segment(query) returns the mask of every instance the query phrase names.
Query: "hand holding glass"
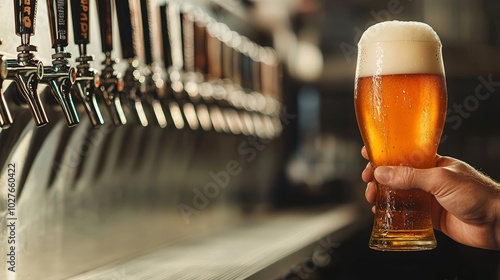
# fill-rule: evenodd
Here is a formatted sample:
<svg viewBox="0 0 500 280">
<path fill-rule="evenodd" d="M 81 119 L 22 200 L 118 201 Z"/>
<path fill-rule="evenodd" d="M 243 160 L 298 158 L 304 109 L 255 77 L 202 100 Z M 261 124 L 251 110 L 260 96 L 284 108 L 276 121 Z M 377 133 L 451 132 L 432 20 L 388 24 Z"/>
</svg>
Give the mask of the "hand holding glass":
<svg viewBox="0 0 500 280">
<path fill-rule="evenodd" d="M 445 121 L 447 104 L 446 83 L 439 38 L 432 28 L 423 23 L 392 21 L 377 24 L 371 27 L 363 34 L 358 45 L 358 58 L 356 71 L 354 100 L 358 125 L 372 166 L 409 166 L 417 168 L 435 168 L 437 151 Z M 394 190 L 377 183 L 377 193 L 374 224 L 369 244 L 372 249 L 394 251 L 428 250 L 436 247 L 431 215 L 432 195 L 419 190 Z"/>
</svg>

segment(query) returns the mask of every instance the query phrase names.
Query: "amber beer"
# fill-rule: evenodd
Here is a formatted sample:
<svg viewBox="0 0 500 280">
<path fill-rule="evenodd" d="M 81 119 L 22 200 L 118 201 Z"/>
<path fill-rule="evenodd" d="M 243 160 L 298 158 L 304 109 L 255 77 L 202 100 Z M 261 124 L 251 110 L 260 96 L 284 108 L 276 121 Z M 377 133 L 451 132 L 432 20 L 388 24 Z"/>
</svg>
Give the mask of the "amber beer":
<svg viewBox="0 0 500 280">
<path fill-rule="evenodd" d="M 373 167 L 382 166 L 409 166 L 417 168 L 428 168 L 436 166 L 436 155 L 445 120 L 447 103 L 446 85 L 439 38 L 432 28 L 422 23 L 393 21 L 380 23 L 371 27 L 363 34 L 358 45 L 358 58 L 355 83 L 355 110 L 359 128 L 368 152 L 369 158 Z M 426 250 L 432 249 L 436 246 L 431 217 L 431 195 L 419 190 L 395 190 L 377 183 L 377 191 L 374 224 L 369 244 L 372 249 L 393 251 Z"/>
</svg>

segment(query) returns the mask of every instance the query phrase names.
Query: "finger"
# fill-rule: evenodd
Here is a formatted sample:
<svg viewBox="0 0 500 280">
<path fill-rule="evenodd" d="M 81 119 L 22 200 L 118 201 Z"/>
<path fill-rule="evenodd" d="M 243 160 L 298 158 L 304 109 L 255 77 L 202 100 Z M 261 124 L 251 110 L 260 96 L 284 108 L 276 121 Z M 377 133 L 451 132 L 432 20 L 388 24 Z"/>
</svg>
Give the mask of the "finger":
<svg viewBox="0 0 500 280">
<path fill-rule="evenodd" d="M 361 150 L 361 154 L 365 159 L 369 160 L 368 155 L 368 153 L 366 149 L 366 146 L 363 146 Z"/>
<path fill-rule="evenodd" d="M 375 214 L 376 210 L 376 206 L 374 204 L 374 207 L 373 205 L 371 209 L 373 214 Z"/>
<path fill-rule="evenodd" d="M 369 182 L 365 191 L 365 197 L 368 202 L 374 204 L 376 200 L 376 184 L 373 182 Z"/>
<path fill-rule="evenodd" d="M 449 180 L 439 172 L 441 168 L 418 169 L 407 167 L 386 167 L 384 166 L 375 168 L 374 175 L 375 179 L 381 184 L 383 184 L 392 188 L 403 189 L 420 189 L 433 194 L 431 207 L 433 227 L 437 230 L 441 231 L 441 219 L 443 211 L 445 211 L 441 205 L 436 199 L 435 195 L 439 193 L 441 186 L 446 186 Z M 447 160 L 444 156 L 441 160 Z"/>
<path fill-rule="evenodd" d="M 367 183 L 373 181 L 373 168 L 371 164 L 372 163 L 367 163 L 366 167 L 365 168 L 362 173 L 362 180 Z"/>
<path fill-rule="evenodd" d="M 442 191 L 450 185 L 450 178 L 444 168 L 436 168 L 422 169 L 400 166 L 382 166 L 376 168 L 374 171 L 374 178 L 381 184 L 397 189 L 420 189 L 437 196 Z"/>
</svg>

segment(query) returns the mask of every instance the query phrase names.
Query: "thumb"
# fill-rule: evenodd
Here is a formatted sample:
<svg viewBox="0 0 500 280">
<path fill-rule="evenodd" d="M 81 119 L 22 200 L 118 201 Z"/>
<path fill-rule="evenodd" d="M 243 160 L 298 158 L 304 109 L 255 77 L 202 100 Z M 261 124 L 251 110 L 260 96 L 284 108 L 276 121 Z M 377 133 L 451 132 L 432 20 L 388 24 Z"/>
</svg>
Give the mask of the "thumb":
<svg viewBox="0 0 500 280">
<path fill-rule="evenodd" d="M 374 176 L 377 182 L 381 184 L 392 188 L 399 189 L 420 189 L 429 192 L 433 192 L 429 189 L 433 182 L 435 177 L 433 173 L 433 169 L 418 169 L 409 167 L 399 166 L 381 166 L 374 169 Z"/>
</svg>

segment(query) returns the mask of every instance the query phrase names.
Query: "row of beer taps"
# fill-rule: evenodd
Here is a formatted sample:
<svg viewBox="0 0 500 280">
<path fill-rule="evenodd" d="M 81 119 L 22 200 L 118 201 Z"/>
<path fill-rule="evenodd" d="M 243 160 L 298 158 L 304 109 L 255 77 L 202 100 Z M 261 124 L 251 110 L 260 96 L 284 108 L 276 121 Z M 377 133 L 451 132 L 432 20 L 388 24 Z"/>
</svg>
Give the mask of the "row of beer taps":
<svg viewBox="0 0 500 280">
<path fill-rule="evenodd" d="M 201 8 L 176 1 L 124 0 L 46 0 L 51 35 L 52 53 L 52 65 L 45 65 L 34 55 L 38 48 L 30 44 L 30 39 L 35 33 L 37 0 L 14 0 L 16 33 L 21 39 L 16 59 L 4 59 L 0 54 L 0 85 L 3 80 L 12 80 L 25 103 L 31 111 L 36 126 L 45 126 L 49 121 L 37 85 L 46 84 L 60 107 L 69 128 L 80 122 L 77 106 L 83 106 L 91 124 L 96 127 L 105 124 L 101 107 L 105 108 L 114 125 L 119 126 L 132 122 L 142 126 L 155 125 L 161 127 L 171 125 L 179 129 L 184 128 L 210 130 L 263 137 L 273 137 L 280 132 L 279 114 L 281 109 L 280 68 L 276 53 L 269 47 L 262 47 L 217 21 Z M 87 54 L 87 47 L 90 43 L 89 33 L 92 29 L 89 14 L 90 6 L 95 3 L 98 12 L 102 51 L 104 58 L 100 72 L 92 68 L 93 55 Z M 113 51 L 113 20 L 115 15 L 117 20 L 122 59 L 127 62 L 127 68 L 122 74 L 116 70 L 117 59 Z M 79 56 L 75 59 L 76 67 L 70 64 L 72 54 L 67 51 L 69 35 L 68 26 L 69 3 L 71 7 L 74 43 L 78 46 Z M 13 124 L 13 117 L 2 92 L 0 96 L 0 126 L 5 129 Z"/>
</svg>

